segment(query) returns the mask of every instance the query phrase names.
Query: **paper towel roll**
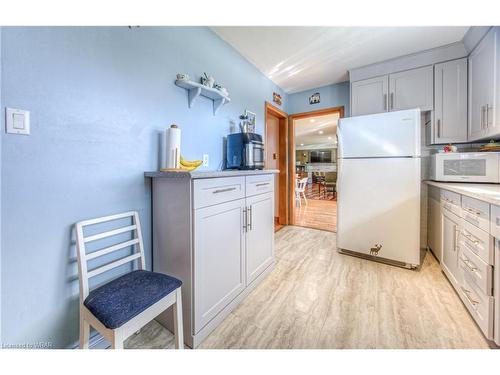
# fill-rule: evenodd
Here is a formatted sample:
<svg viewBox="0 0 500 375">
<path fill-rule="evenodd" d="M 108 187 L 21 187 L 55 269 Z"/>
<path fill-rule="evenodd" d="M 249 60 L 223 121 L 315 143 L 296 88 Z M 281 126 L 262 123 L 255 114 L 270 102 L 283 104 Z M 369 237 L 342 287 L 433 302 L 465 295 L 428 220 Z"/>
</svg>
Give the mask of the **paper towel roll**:
<svg viewBox="0 0 500 375">
<path fill-rule="evenodd" d="M 181 135 L 181 131 L 175 124 L 166 130 L 165 135 L 165 168 L 180 168 L 180 157 Z"/>
</svg>

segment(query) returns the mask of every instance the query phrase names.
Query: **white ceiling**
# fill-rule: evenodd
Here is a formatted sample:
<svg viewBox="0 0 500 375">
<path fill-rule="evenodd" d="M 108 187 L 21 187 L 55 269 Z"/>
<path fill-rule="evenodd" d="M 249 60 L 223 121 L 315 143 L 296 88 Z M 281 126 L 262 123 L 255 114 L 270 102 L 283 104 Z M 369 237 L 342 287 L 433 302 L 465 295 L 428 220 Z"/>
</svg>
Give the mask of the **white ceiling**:
<svg viewBox="0 0 500 375">
<path fill-rule="evenodd" d="M 347 71 L 354 68 L 417 52 L 460 41 L 469 27 L 321 27 L 232 27 L 212 27 L 213 31 L 231 45 L 275 83 L 287 92 L 296 92 L 348 80 Z"/>
<path fill-rule="evenodd" d="M 295 141 L 297 150 L 313 149 L 332 148 L 337 147 L 336 133 L 339 116 L 336 114 L 331 114 L 329 115 L 319 116 L 308 118 L 295 120 Z"/>
</svg>

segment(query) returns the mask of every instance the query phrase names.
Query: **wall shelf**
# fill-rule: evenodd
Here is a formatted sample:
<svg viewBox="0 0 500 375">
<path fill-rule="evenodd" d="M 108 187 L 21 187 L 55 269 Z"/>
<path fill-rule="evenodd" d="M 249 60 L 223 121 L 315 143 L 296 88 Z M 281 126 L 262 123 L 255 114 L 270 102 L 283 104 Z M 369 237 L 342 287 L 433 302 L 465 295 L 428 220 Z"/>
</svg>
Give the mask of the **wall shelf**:
<svg viewBox="0 0 500 375">
<path fill-rule="evenodd" d="M 191 109 L 195 101 L 200 95 L 210 99 L 213 101 L 213 114 L 216 115 L 219 109 L 226 103 L 230 102 L 230 98 L 222 93 L 218 90 L 214 88 L 210 88 L 203 85 L 199 83 L 193 81 L 183 80 L 176 80 L 175 84 L 180 87 L 188 90 L 188 104 Z"/>
</svg>

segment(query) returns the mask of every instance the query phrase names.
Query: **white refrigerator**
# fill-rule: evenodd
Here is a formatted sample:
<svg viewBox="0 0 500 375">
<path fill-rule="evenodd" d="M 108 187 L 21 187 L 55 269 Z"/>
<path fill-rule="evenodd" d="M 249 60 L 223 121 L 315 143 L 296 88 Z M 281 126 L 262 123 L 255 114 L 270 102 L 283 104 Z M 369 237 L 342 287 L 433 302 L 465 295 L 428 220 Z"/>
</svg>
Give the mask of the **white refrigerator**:
<svg viewBox="0 0 500 375">
<path fill-rule="evenodd" d="M 410 268 L 414 268 L 420 266 L 420 212 L 421 190 L 421 117 L 419 109 L 408 110 L 340 119 L 338 129 L 338 145 L 339 149 L 337 190 L 338 194 L 338 211 L 337 246 L 339 251 L 355 255 L 369 256 Z"/>
</svg>

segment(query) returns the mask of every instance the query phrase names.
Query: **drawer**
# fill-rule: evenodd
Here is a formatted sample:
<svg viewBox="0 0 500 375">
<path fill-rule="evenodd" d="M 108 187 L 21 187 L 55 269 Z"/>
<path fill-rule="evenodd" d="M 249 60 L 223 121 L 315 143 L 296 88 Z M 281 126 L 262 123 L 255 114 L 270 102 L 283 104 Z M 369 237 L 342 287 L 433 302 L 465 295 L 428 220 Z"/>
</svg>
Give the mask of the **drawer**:
<svg viewBox="0 0 500 375">
<path fill-rule="evenodd" d="M 461 218 L 462 214 L 461 203 L 461 198 L 460 194 L 459 194 L 445 190 L 441 190 L 440 199 L 440 200 L 442 207 L 452 212 Z"/>
<path fill-rule="evenodd" d="M 490 234 L 496 238 L 500 238 L 500 206 L 492 205 L 491 206 L 491 210 L 490 229 Z"/>
<path fill-rule="evenodd" d="M 494 298 L 486 295 L 479 290 L 471 280 L 469 274 L 464 274 L 462 280 L 463 280 L 460 286 L 459 295 L 472 316 L 488 340 L 491 340 L 493 335 L 493 324 L 494 316 L 493 312 L 494 304 Z"/>
<path fill-rule="evenodd" d="M 480 258 L 487 264 L 493 264 L 494 249 L 493 238 L 486 232 L 480 229 L 466 221 L 462 218 L 462 223 L 460 233 L 459 241 L 462 247 L 464 246 Z"/>
<path fill-rule="evenodd" d="M 470 280 L 474 282 L 476 286 L 478 286 L 482 293 L 489 296 L 492 295 L 492 266 L 482 260 L 470 250 L 469 250 L 467 246 L 460 246 L 459 255 L 459 267 L 462 269 L 463 273 L 468 275 Z"/>
<path fill-rule="evenodd" d="M 488 203 L 473 198 L 462 196 L 462 217 L 468 222 L 488 232 L 490 228 L 490 208 Z"/>
<path fill-rule="evenodd" d="M 238 199 L 245 197 L 245 177 L 225 177 L 223 178 L 199 179 L 193 181 L 193 192 L 194 208 L 196 209 Z"/>
<path fill-rule="evenodd" d="M 275 174 L 268 174 L 264 175 L 246 176 L 246 195 L 251 196 L 265 193 L 274 191 L 274 184 Z"/>
</svg>

